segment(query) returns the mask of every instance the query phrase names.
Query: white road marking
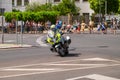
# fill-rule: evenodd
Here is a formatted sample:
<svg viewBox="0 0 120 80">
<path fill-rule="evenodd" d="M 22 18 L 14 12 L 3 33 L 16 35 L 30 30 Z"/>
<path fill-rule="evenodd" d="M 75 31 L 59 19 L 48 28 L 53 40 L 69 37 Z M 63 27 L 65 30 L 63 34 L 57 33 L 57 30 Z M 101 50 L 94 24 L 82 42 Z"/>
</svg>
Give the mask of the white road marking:
<svg viewBox="0 0 120 80">
<path fill-rule="evenodd" d="M 24 76 L 38 74 L 47 73 L 58 72 L 67 71 L 76 70 L 83 69 L 98 68 L 107 67 L 116 66 L 120 65 L 120 64 L 116 63 L 110 64 L 94 64 L 96 65 L 93 64 L 66 64 L 63 62 L 72 62 L 77 61 L 84 60 L 86 59 L 77 59 L 75 60 L 70 60 L 62 61 L 50 62 L 46 63 L 34 64 L 25 65 L 15 66 L 8 67 L 0 68 L 1 71 L 25 71 L 23 70 L 30 71 L 37 71 L 37 70 L 41 71 L 42 69 L 43 68 L 39 69 L 30 69 L 18 68 L 21 67 L 33 66 L 40 65 L 57 65 L 62 66 L 63 65 L 64 66 L 69 65 L 73 66 L 71 65 L 75 66 L 79 66 L 77 65 L 82 66 L 80 65 L 84 66 L 85 65 L 85 67 L 74 68 L 64 69 L 65 68 L 59 69 L 53 68 L 50 70 L 51 69 L 46 70 L 48 69 L 45 70 L 44 68 L 43 72 L 34 72 L 30 73 L 18 74 L 14 75 L 0 76 L 0 78 L 6 78 L 13 77 Z M 106 61 L 105 59 L 101 58 L 99 58 L 99 59 L 98 62 L 99 60 Z M 92 59 L 91 57 L 91 60 L 96 61 L 95 59 L 98 59 L 98 58 L 94 58 Z M 107 59 L 107 61 L 114 61 L 115 60 L 111 60 Z M 64 63 L 64 64 L 60 64 L 60 63 Z M 116 62 L 118 62 L 117 60 Z"/>
<path fill-rule="evenodd" d="M 109 65 L 107 64 L 75 64 L 77 63 L 73 64 L 68 64 L 70 63 L 66 64 L 62 63 L 64 64 L 43 64 L 46 65 L 53 65 L 57 66 L 55 65 L 60 66 L 100 66 Z"/>
<path fill-rule="evenodd" d="M 21 65 L 16 66 L 12 66 L 0 68 L 0 69 L 13 68 L 22 67 L 33 66 L 42 65 L 51 64 L 55 63 L 53 64 L 57 63 L 68 62 L 69 62 L 81 60 L 82 59 L 76 59 L 72 60 L 60 61 L 51 62 L 45 63 L 33 64 Z"/>
<path fill-rule="evenodd" d="M 66 60 L 66 61 L 55 61 L 56 62 L 40 63 L 40 64 L 27 64 L 27 65 L 9 66 L 9 67 L 3 67 L 3 68 L 0 68 L 0 69 L 6 69 L 7 68 L 27 67 L 27 66 L 47 65 L 47 64 L 56 64 L 59 63 L 60 64 L 60 63 L 65 63 L 66 62 L 80 61 L 80 60 L 85 60 L 85 59 L 74 59 L 74 60 Z M 114 62 L 120 63 L 119 61 L 116 61 L 116 60 L 110 60 L 108 59 L 109 61 L 114 61 Z M 100 58 L 103 59 L 103 58 Z M 95 61 L 97 61 L 95 60 Z M 92 58 L 91 58 L 92 59 Z M 94 59 L 95 59 L 95 58 Z"/>
<path fill-rule="evenodd" d="M 34 66 L 40 65 L 53 64 L 58 63 L 69 62 L 78 61 L 82 59 L 75 59 L 73 60 L 60 61 L 51 62 L 45 63 L 33 64 L 21 65 L 16 66 L 12 66 L 0 68 L 0 69 L 13 68 L 21 67 Z"/>
<path fill-rule="evenodd" d="M 108 61 L 117 62 L 119 61 L 107 59 L 101 58 L 89 58 L 87 59 L 83 59 L 81 60 L 88 61 Z"/>
<path fill-rule="evenodd" d="M 84 60 L 87 61 L 87 59 L 74 59 L 72 60 L 60 61 L 52 62 L 46 63 L 49 64 L 62 63 L 68 62 L 81 61 L 81 60 L 84 61 Z M 101 58 L 99 58 L 100 59 L 103 61 L 107 61 L 105 60 L 113 62 L 120 63 L 120 61 L 113 60 Z M 90 61 L 98 61 L 94 59 L 97 59 L 98 59 L 98 56 L 97 58 L 87 58 L 89 59 L 93 59 L 93 60 Z M 102 59 L 103 59 L 104 60 L 102 60 Z M 88 59 L 88 61 L 89 61 L 89 60 Z M 99 60 L 99 61 L 100 61 L 101 60 Z"/>
<path fill-rule="evenodd" d="M 99 58 L 89 58 L 87 59 L 83 59 L 81 60 L 90 61 L 111 61 L 109 59 Z"/>
<path fill-rule="evenodd" d="M 21 69 L 23 68 L 18 68 L 16 69 L 4 69 L 1 71 L 49 71 L 56 70 L 60 70 L 57 68 L 49 68 L 51 69 L 47 68 L 36 68 L 38 69 L 34 68 L 36 69 L 30 68 L 31 69 L 25 68 Z"/>
<path fill-rule="evenodd" d="M 44 47 L 45 47 L 49 46 L 43 42 L 42 43 L 42 38 L 45 36 L 40 36 L 42 37 L 39 37 L 36 41 L 38 44 Z"/>
<path fill-rule="evenodd" d="M 120 64 L 113 64 L 115 65 L 111 65 L 101 66 L 94 66 L 90 67 L 78 68 L 65 69 L 55 70 L 51 71 L 39 72 L 35 72 L 31 73 L 33 72 L 29 73 L 22 74 L 12 75 L 4 76 L 0 76 L 0 79 L 7 78 L 15 77 L 24 76 L 32 75 L 39 74 L 47 73 L 58 72 L 68 71 L 75 70 L 86 69 L 97 68 L 108 67 L 120 65 Z M 103 80 L 105 80 L 104 78 Z"/>
<path fill-rule="evenodd" d="M 91 75 L 90 75 L 78 77 L 67 79 L 65 80 L 75 80 L 85 78 L 96 80 L 120 80 L 120 79 L 115 78 L 102 75 L 97 74 L 93 74 Z"/>
</svg>

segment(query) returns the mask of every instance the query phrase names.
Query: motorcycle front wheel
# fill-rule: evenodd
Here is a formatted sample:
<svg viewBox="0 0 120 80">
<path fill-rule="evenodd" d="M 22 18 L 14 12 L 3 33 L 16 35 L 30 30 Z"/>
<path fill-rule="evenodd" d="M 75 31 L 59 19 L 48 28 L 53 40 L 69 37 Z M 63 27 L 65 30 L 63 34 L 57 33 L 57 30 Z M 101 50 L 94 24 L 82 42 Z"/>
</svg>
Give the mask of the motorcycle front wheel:
<svg viewBox="0 0 120 80">
<path fill-rule="evenodd" d="M 67 48 L 66 50 L 62 48 L 60 50 L 59 48 L 58 54 L 62 57 L 64 57 L 69 54 L 69 52 Z"/>
</svg>

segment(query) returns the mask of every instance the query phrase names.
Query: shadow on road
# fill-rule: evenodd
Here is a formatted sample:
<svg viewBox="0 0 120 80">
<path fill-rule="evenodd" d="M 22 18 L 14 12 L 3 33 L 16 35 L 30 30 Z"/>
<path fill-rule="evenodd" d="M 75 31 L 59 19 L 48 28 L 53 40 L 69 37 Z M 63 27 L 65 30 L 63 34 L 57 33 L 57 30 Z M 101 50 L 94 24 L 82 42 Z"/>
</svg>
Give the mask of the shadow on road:
<svg viewBox="0 0 120 80">
<path fill-rule="evenodd" d="M 64 57 L 79 57 L 80 54 L 81 56 L 81 53 L 70 53 L 66 56 Z M 58 56 L 60 57 L 60 55 L 55 55 Z"/>
<path fill-rule="evenodd" d="M 71 47 L 70 46 L 69 51 L 75 51 L 76 49 L 77 48 Z"/>
<path fill-rule="evenodd" d="M 78 56 L 82 54 L 80 53 L 70 53 L 65 57 L 80 57 Z"/>
</svg>

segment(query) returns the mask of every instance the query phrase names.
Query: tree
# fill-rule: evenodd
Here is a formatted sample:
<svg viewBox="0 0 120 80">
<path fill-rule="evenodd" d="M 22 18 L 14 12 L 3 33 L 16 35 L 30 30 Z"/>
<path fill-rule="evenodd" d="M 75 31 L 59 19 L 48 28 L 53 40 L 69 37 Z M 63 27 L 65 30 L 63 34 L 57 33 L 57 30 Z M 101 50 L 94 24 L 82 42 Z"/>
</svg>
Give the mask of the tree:
<svg viewBox="0 0 120 80">
<path fill-rule="evenodd" d="M 108 14 L 113 13 L 117 13 L 119 8 L 119 0 L 92 0 L 88 0 L 90 4 L 91 9 L 92 9 L 96 12 L 94 13 L 99 13 L 101 8 L 101 13 L 104 14 L 105 14 L 105 1 L 107 2 L 107 12 Z"/>
<path fill-rule="evenodd" d="M 43 11 L 59 11 L 61 15 L 67 15 L 68 13 L 75 14 L 79 13 L 79 9 L 80 10 L 77 6 L 76 8 L 75 1 L 73 0 L 62 0 L 62 2 L 60 2 L 60 3 L 56 5 L 52 5 L 51 3 L 41 4 L 35 2 L 35 3 L 30 4 L 26 6 L 26 11 L 36 12 Z"/>
<path fill-rule="evenodd" d="M 41 4 L 35 2 L 26 6 L 26 11 L 36 12 L 43 11 L 51 11 L 52 9 L 52 4 L 51 3 Z"/>
<path fill-rule="evenodd" d="M 118 12 L 120 15 L 120 0 L 119 1 L 119 7 Z"/>
<path fill-rule="evenodd" d="M 61 15 L 65 15 L 69 13 L 74 14 L 80 13 L 79 12 L 80 9 L 77 7 L 76 8 L 75 1 L 76 0 L 62 0 L 62 2 L 61 2 L 57 5 L 55 5 L 53 6 L 53 10 L 59 11 Z"/>
<path fill-rule="evenodd" d="M 16 9 L 12 9 L 12 12 L 21 12 L 21 11 Z"/>
</svg>

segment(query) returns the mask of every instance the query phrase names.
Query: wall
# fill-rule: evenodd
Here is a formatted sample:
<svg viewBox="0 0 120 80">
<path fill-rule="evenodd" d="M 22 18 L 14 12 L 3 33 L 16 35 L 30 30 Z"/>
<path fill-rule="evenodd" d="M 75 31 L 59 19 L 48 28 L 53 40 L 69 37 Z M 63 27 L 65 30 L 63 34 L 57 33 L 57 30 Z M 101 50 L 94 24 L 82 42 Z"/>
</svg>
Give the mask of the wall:
<svg viewBox="0 0 120 80">
<path fill-rule="evenodd" d="M 12 11 L 12 0 L 0 0 L 0 8 L 5 8 L 5 12 L 9 12 Z"/>
<path fill-rule="evenodd" d="M 80 10 L 80 14 L 82 15 L 84 13 L 89 13 L 91 15 L 93 15 L 91 14 L 95 12 L 90 8 L 90 5 L 88 1 L 87 2 L 83 2 L 83 0 L 79 0 L 81 1 L 78 1 L 75 3 L 78 8 L 79 6 Z"/>
</svg>

